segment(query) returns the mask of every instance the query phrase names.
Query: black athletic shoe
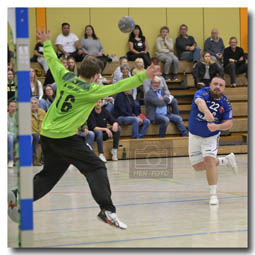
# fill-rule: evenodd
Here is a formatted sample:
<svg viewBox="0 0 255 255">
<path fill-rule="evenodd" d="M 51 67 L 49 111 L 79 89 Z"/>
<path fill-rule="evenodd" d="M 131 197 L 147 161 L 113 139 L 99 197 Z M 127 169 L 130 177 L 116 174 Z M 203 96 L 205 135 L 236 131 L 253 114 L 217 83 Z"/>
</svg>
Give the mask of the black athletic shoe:
<svg viewBox="0 0 255 255">
<path fill-rule="evenodd" d="M 127 229 L 127 225 L 119 220 L 117 217 L 116 213 L 112 213 L 112 212 L 105 210 L 103 210 L 97 215 L 98 219 L 99 219 L 108 224 L 112 226 L 114 226 L 121 229 Z"/>
</svg>

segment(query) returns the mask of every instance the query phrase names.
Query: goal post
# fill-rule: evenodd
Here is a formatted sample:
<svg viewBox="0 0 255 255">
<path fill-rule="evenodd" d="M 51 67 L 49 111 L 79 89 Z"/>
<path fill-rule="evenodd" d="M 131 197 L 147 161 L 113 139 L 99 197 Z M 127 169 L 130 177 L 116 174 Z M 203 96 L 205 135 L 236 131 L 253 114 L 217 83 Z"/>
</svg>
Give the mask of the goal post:
<svg viewBox="0 0 255 255">
<path fill-rule="evenodd" d="M 19 233 L 19 247 L 33 247 L 33 177 L 32 154 L 32 130 L 31 115 L 30 92 L 30 66 L 29 43 L 29 25 L 28 8 L 9 8 L 8 13 L 8 21 L 13 33 L 13 37 L 14 49 L 16 57 L 15 61 L 16 67 L 17 95 L 17 142 L 18 144 L 16 153 L 18 161 L 16 162 L 18 194 L 18 204 L 20 212 Z"/>
</svg>

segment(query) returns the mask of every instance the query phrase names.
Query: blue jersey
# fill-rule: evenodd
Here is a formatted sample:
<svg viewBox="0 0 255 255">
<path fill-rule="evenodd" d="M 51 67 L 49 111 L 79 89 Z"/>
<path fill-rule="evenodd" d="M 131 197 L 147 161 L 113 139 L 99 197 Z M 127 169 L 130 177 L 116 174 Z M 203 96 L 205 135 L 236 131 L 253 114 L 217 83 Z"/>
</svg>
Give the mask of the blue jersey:
<svg viewBox="0 0 255 255">
<path fill-rule="evenodd" d="M 210 95 L 209 91 L 210 87 L 206 87 L 204 88 L 199 90 L 195 93 L 192 104 L 189 119 L 189 130 L 192 134 L 203 137 L 208 137 L 213 136 L 219 133 L 219 131 L 217 131 L 211 132 L 208 128 L 207 126 L 208 122 L 206 121 L 203 113 L 199 111 L 198 107 L 195 103 L 196 98 L 200 98 L 205 101 L 208 108 L 213 115 L 215 120 L 214 123 L 217 124 L 221 124 L 224 120 L 228 120 L 232 119 L 232 108 L 231 104 L 225 95 L 222 95 L 220 99 L 215 99 Z"/>
</svg>

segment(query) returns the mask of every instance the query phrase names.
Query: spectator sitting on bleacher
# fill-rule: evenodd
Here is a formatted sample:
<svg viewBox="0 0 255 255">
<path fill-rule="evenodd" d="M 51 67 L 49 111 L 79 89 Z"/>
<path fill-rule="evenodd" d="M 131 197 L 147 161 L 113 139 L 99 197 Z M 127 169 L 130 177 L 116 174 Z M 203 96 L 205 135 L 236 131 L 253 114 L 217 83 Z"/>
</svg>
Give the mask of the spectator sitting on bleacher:
<svg viewBox="0 0 255 255">
<path fill-rule="evenodd" d="M 16 88 L 17 90 L 14 78 L 14 71 L 12 69 L 8 69 L 8 83 L 7 87 L 8 93 L 8 101 L 16 99 L 15 98 Z"/>
<path fill-rule="evenodd" d="M 102 76 L 102 75 L 104 68 L 104 64 L 102 60 L 98 58 L 97 59 L 98 63 L 100 67 L 100 71 L 99 76 L 97 80 L 97 84 L 102 85 L 112 84 L 112 80 L 111 79 L 109 80 Z"/>
<path fill-rule="evenodd" d="M 223 61 L 223 56 L 224 48 L 225 48 L 223 40 L 219 36 L 218 37 L 219 33 L 217 29 L 212 29 L 211 33 L 211 37 L 207 38 L 204 43 L 204 50 L 205 52 L 209 52 L 211 55 L 211 59 L 220 66 L 222 65 Z"/>
<path fill-rule="evenodd" d="M 42 164 L 38 161 L 37 154 L 37 150 L 40 138 L 40 134 L 42 122 L 46 114 L 47 113 L 43 110 L 39 108 L 39 101 L 37 98 L 33 97 L 31 99 L 31 106 L 32 124 L 32 139 L 33 157 L 33 165 L 35 166 L 39 166 Z"/>
<path fill-rule="evenodd" d="M 169 101 L 172 101 L 168 104 L 171 108 L 171 112 L 175 114 L 179 115 L 178 101 L 177 100 L 170 92 L 164 78 L 161 76 L 157 76 L 156 75 L 155 80 L 160 81 L 160 88 L 162 92 L 163 96 L 168 96 L 171 100 Z M 144 89 L 145 93 L 143 94 L 145 94 L 150 90 L 151 86 L 152 80 L 146 80 L 143 85 L 144 85 L 145 91 Z"/>
<path fill-rule="evenodd" d="M 83 137 L 84 137 L 85 141 L 85 144 L 88 144 L 91 148 L 92 150 L 93 148 L 93 146 L 95 137 L 95 133 L 93 131 L 89 130 L 88 129 L 87 121 L 78 129 L 77 134 Z"/>
<path fill-rule="evenodd" d="M 170 92 L 167 85 L 165 80 L 164 77 L 163 78 L 161 71 L 160 73 L 160 77 L 159 75 L 156 77 L 160 78 L 161 82 L 160 83 L 160 88 L 164 90 L 166 94 L 167 92 L 169 96 L 170 94 Z M 151 80 L 145 80 L 143 84 L 143 89 L 145 95 L 150 88 L 151 86 Z M 153 64 L 157 66 L 160 66 L 160 62 L 158 58 L 153 58 L 152 61 Z"/>
<path fill-rule="evenodd" d="M 58 57 L 60 57 L 64 55 L 67 59 L 68 56 L 72 56 L 74 57 L 76 61 L 82 61 L 82 60 L 84 57 L 84 53 L 81 46 L 79 39 L 74 33 L 70 33 L 70 24 L 66 23 L 62 23 L 62 33 L 57 36 L 55 44 L 57 46 L 58 52 Z"/>
<path fill-rule="evenodd" d="M 184 125 L 182 117 L 177 114 L 171 113 L 168 110 L 168 104 L 170 104 L 173 99 L 173 96 L 165 95 L 163 91 L 160 88 L 160 79 L 156 78 L 154 78 L 151 83 L 151 87 L 149 91 L 145 94 L 146 115 L 151 122 L 156 124 L 160 124 L 159 132 L 159 136 L 160 138 L 165 137 L 167 128 L 169 123 L 169 122 L 173 122 L 176 125 L 182 136 L 188 136 L 188 134 L 187 130 Z"/>
<path fill-rule="evenodd" d="M 68 70 L 72 72 L 77 76 L 79 76 L 79 71 L 74 57 L 70 56 L 67 58 Z"/>
<path fill-rule="evenodd" d="M 107 80 L 104 76 L 103 78 L 102 74 L 104 67 L 104 62 L 99 59 L 97 59 L 98 63 L 100 67 L 100 72 L 97 80 L 97 84 L 102 85 L 112 84 L 112 80 Z M 114 105 L 114 98 L 113 96 L 110 96 L 103 98 L 102 103 L 104 108 L 106 108 L 112 115 L 113 113 Z"/>
<path fill-rule="evenodd" d="M 115 83 L 119 80 L 121 79 L 122 73 L 120 69 L 120 66 L 125 64 L 128 65 L 128 62 L 127 57 L 123 56 L 119 58 L 119 64 L 120 64 L 115 70 L 113 74 L 113 83 Z M 129 75 L 130 76 L 131 76 L 130 72 Z"/>
<path fill-rule="evenodd" d="M 8 104 L 8 167 L 12 168 L 14 165 L 14 150 L 17 137 L 17 131 L 16 112 L 16 102 L 14 101 L 9 101 Z"/>
<path fill-rule="evenodd" d="M 168 37 L 169 32 L 169 28 L 167 26 L 163 26 L 160 30 L 160 35 L 156 40 L 156 55 L 158 59 L 164 63 L 164 71 L 163 76 L 165 80 L 170 80 L 170 75 L 169 77 L 171 67 L 173 63 L 173 76 L 172 80 L 174 81 L 178 81 L 177 75 L 178 73 L 179 62 L 178 58 L 174 55 L 174 48 L 172 39 Z"/>
<path fill-rule="evenodd" d="M 44 88 L 44 94 L 40 101 L 39 102 L 39 108 L 43 109 L 46 113 L 48 110 L 55 98 L 55 92 L 52 87 L 51 85 L 46 85 Z"/>
<path fill-rule="evenodd" d="M 105 67 L 107 63 L 107 56 L 103 55 L 104 49 L 100 41 L 96 35 L 94 29 L 92 25 L 88 25 L 85 27 L 85 31 L 84 36 L 80 41 L 82 49 L 85 55 L 94 56 L 103 61 Z"/>
<path fill-rule="evenodd" d="M 133 69 L 132 70 L 132 76 L 140 72 L 141 72 L 145 71 L 144 64 L 144 62 L 142 58 L 138 58 L 135 60 L 135 64 Z"/>
<path fill-rule="evenodd" d="M 46 74 L 49 68 L 43 55 L 43 45 L 39 39 L 36 45 L 35 44 L 34 52 L 34 56 L 33 58 L 43 67 L 45 74 Z"/>
<path fill-rule="evenodd" d="M 35 71 L 33 68 L 30 68 L 30 83 L 31 93 L 31 97 L 36 97 L 40 100 L 42 98 L 43 94 L 43 88 L 41 83 L 37 78 Z"/>
<path fill-rule="evenodd" d="M 141 109 L 136 104 L 131 94 L 131 90 L 129 90 L 120 93 L 116 95 L 115 99 L 114 108 L 114 115 L 117 119 L 118 123 L 121 125 L 132 125 L 132 138 L 143 138 L 145 135 L 150 124 L 150 121 L 142 114 L 141 113 Z"/>
<path fill-rule="evenodd" d="M 119 144 L 120 134 L 120 129 L 119 125 L 117 121 L 112 115 L 112 114 L 102 107 L 102 100 L 99 100 L 96 104 L 94 109 L 91 113 L 87 121 L 89 130 L 92 130 L 95 134 L 95 139 L 97 143 L 98 153 L 99 153 L 99 157 L 103 162 L 107 162 L 104 155 L 103 145 L 103 141 L 110 139 L 108 138 L 113 138 L 113 147 L 111 151 L 112 156 L 112 160 L 114 161 L 118 160 L 117 153 L 118 148 Z M 109 123 L 112 127 L 110 128 L 106 127 Z"/>
<path fill-rule="evenodd" d="M 206 52 L 203 55 L 203 59 L 201 59 L 200 63 L 199 61 L 193 70 L 193 75 L 196 87 L 200 89 L 206 86 L 209 86 L 210 83 L 213 78 L 218 76 L 222 77 L 224 76 L 224 72 L 223 71 L 211 58 L 211 57 L 210 53 Z"/>
<path fill-rule="evenodd" d="M 118 81 L 126 78 L 131 77 L 130 70 L 130 68 L 128 64 L 124 64 L 120 66 L 121 75 L 118 78 L 118 80 L 113 80 L 113 83 L 119 82 Z M 137 94 L 137 88 L 133 89 L 132 88 L 132 93 L 131 93 L 133 97 L 134 100 L 136 100 Z"/>
<path fill-rule="evenodd" d="M 128 44 L 129 42 L 129 52 L 127 53 L 127 57 L 129 61 L 133 61 L 137 58 L 143 58 L 144 62 L 145 70 L 151 63 L 150 56 L 149 52 L 148 43 L 146 39 L 143 35 L 142 31 L 139 25 L 135 25 L 134 29 L 130 34 Z"/>
<path fill-rule="evenodd" d="M 183 60 L 191 62 L 193 61 L 194 65 L 198 62 L 201 58 L 200 48 L 198 47 L 194 38 L 192 37 L 194 36 L 189 36 L 187 33 L 188 28 L 187 25 L 183 24 L 180 26 L 179 33 L 180 33 L 179 37 L 176 38 L 176 49 L 180 60 Z"/>
<path fill-rule="evenodd" d="M 236 87 L 236 74 L 246 73 L 247 80 L 248 78 L 248 65 L 246 62 L 244 52 L 242 48 L 237 46 L 237 38 L 235 37 L 231 37 L 229 41 L 230 47 L 225 48 L 223 56 L 224 56 L 224 69 L 226 73 L 230 74 L 231 82 L 231 87 Z"/>
<path fill-rule="evenodd" d="M 130 68 L 128 64 L 128 61 L 126 57 L 120 57 L 120 61 L 119 59 L 120 64 L 115 70 L 113 74 L 113 83 L 115 83 L 120 80 L 123 79 L 123 74 L 121 70 L 121 66 L 125 66 L 126 68 L 126 65 L 129 69 L 130 71 Z M 128 77 L 131 77 L 131 74 L 129 70 L 128 75 Z"/>
<path fill-rule="evenodd" d="M 45 86 L 49 84 L 53 87 L 54 90 L 56 90 L 56 84 L 51 72 L 49 68 L 48 71 L 47 71 L 44 83 L 44 87 Z M 68 69 L 68 63 L 67 59 L 63 56 L 59 58 L 60 60 L 63 64 L 66 69 Z"/>
<path fill-rule="evenodd" d="M 146 69 L 144 67 L 144 63 L 142 58 L 138 58 L 135 60 L 135 64 L 134 67 L 131 72 L 132 74 L 132 76 L 141 72 L 145 71 Z M 136 101 L 138 101 L 140 105 L 143 105 L 144 103 L 144 97 L 143 84 L 140 85 L 142 86 L 137 87 L 136 90 L 137 90 Z"/>
</svg>

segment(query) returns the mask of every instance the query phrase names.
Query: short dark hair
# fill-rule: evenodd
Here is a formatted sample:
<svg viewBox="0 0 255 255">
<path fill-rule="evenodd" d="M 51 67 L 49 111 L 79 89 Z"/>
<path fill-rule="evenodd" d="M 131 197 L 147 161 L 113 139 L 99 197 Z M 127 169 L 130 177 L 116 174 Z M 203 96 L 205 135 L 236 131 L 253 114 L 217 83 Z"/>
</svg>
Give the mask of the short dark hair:
<svg viewBox="0 0 255 255">
<path fill-rule="evenodd" d="M 119 59 L 120 62 L 124 59 L 128 60 L 126 56 L 121 56 Z"/>
<path fill-rule="evenodd" d="M 70 27 L 70 24 L 66 22 L 65 22 L 63 23 L 62 24 L 62 28 L 67 25 Z"/>
<path fill-rule="evenodd" d="M 167 26 L 163 26 L 162 28 L 161 26 L 160 33 L 163 31 L 161 30 L 167 30 L 169 33 L 169 28 Z"/>
<path fill-rule="evenodd" d="M 233 36 L 231 38 L 230 36 L 229 43 L 233 40 L 233 39 L 237 41 L 235 42 L 238 42 L 237 37 Z"/>
<path fill-rule="evenodd" d="M 225 81 L 224 77 L 220 76 L 217 76 L 213 77 L 210 83 L 211 83 L 213 79 L 217 78 L 222 79 L 226 84 L 226 79 Z"/>
<path fill-rule="evenodd" d="M 80 68 L 80 75 L 84 78 L 90 79 L 91 78 L 97 74 L 100 74 L 101 69 L 98 62 L 97 58 L 93 56 L 87 56 L 89 55 L 85 56 L 81 63 Z"/>
<path fill-rule="evenodd" d="M 8 106 L 12 103 L 17 103 L 16 100 L 12 99 L 9 101 L 8 102 Z"/>
<path fill-rule="evenodd" d="M 187 30 L 188 28 L 189 27 L 185 24 L 181 24 L 183 25 L 180 25 L 179 29 L 180 31 L 182 27 L 186 27 Z"/>
</svg>

